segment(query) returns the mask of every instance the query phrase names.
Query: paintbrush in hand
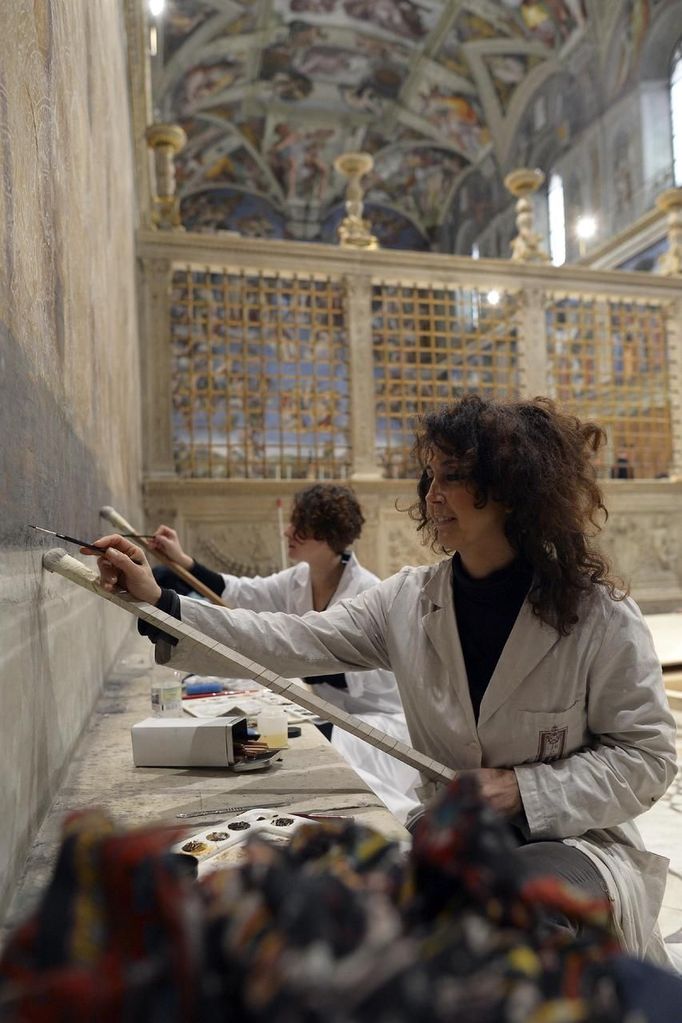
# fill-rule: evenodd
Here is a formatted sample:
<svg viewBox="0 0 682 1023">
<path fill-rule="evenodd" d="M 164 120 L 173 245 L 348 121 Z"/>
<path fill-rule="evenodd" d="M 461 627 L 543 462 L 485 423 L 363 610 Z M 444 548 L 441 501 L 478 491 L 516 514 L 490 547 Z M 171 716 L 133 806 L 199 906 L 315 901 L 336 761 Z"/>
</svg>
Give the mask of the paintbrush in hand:
<svg viewBox="0 0 682 1023">
<path fill-rule="evenodd" d="M 91 543 L 85 542 L 76 538 L 48 529 L 29 524 L 29 527 L 42 532 L 47 533 L 65 541 L 96 552 L 102 556 L 105 552 L 106 548 L 98 547 Z"/>
</svg>

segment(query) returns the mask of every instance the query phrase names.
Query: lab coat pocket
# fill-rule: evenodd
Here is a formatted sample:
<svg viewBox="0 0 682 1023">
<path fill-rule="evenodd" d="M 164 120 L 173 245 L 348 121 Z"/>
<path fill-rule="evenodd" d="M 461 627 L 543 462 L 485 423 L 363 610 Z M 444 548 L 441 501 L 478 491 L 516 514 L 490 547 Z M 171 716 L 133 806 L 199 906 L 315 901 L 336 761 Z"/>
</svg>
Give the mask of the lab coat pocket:
<svg viewBox="0 0 682 1023">
<path fill-rule="evenodd" d="M 586 712 L 584 700 L 580 699 L 565 709 L 536 711 L 518 710 L 514 713 L 514 729 L 523 748 L 522 756 L 518 763 L 549 762 L 561 759 L 585 745 L 587 739 L 586 730 Z"/>
</svg>

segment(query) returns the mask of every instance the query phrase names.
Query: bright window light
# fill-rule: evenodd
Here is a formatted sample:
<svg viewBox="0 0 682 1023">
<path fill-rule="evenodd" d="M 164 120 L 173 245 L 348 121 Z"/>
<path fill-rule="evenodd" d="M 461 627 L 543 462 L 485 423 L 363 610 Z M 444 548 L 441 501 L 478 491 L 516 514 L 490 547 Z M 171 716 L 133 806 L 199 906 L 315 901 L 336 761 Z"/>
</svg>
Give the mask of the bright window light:
<svg viewBox="0 0 682 1023">
<path fill-rule="evenodd" d="M 670 86 L 671 120 L 673 157 L 673 179 L 676 186 L 682 185 L 682 43 L 677 48 L 674 55 L 671 73 Z"/>
<path fill-rule="evenodd" d="M 566 257 L 566 245 L 564 195 L 562 178 L 556 173 L 551 175 L 548 190 L 549 241 L 552 265 L 558 266 L 564 264 Z"/>
<path fill-rule="evenodd" d="M 501 297 L 500 292 L 496 289 L 492 289 L 487 293 L 486 297 L 488 304 L 492 306 L 495 306 L 499 304 Z"/>
<path fill-rule="evenodd" d="M 471 259 L 480 259 L 480 251 L 478 243 L 473 243 L 471 251 Z"/>
<path fill-rule="evenodd" d="M 585 214 L 578 218 L 575 225 L 575 232 L 578 238 L 587 242 L 596 235 L 597 227 L 597 222 L 595 217 L 589 214 Z"/>
<path fill-rule="evenodd" d="M 152 16 L 156 18 L 163 14 L 166 4 L 166 0 L 148 0 L 149 11 Z"/>
</svg>

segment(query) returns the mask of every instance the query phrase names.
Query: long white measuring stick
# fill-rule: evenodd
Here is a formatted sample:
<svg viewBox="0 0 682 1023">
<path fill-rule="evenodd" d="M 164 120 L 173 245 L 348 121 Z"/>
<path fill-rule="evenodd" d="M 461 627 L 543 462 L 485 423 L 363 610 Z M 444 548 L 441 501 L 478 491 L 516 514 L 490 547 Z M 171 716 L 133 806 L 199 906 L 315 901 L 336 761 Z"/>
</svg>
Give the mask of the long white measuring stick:
<svg viewBox="0 0 682 1023">
<path fill-rule="evenodd" d="M 241 655 L 237 651 L 210 638 L 196 629 L 145 602 L 137 600 L 125 591 L 110 593 L 100 586 L 98 573 L 69 555 L 61 547 L 46 552 L 43 557 L 44 567 L 91 591 L 171 635 L 211 654 L 214 660 L 223 664 L 225 670 L 216 673 L 231 677 L 254 679 L 265 687 L 361 739 L 378 749 L 416 769 L 424 775 L 438 782 L 449 782 L 455 775 L 454 771 L 385 733 L 371 727 L 314 694 L 309 693 L 294 682 Z"/>
</svg>

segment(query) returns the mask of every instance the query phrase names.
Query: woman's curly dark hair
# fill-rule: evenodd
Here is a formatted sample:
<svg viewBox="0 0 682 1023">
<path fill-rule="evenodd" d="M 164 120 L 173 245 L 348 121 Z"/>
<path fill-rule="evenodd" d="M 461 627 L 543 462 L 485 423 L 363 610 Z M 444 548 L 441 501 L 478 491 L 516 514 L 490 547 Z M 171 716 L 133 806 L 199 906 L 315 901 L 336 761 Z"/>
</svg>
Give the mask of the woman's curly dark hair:
<svg viewBox="0 0 682 1023">
<path fill-rule="evenodd" d="M 298 538 L 313 538 L 327 543 L 335 553 L 340 554 L 356 539 L 360 536 L 364 519 L 358 500 L 349 488 L 332 484 L 314 484 L 299 492 L 294 497 L 294 503 L 291 515 L 291 522 Z"/>
<path fill-rule="evenodd" d="M 595 423 L 580 420 L 559 410 L 549 398 L 509 401 L 485 400 L 471 394 L 438 411 L 421 418 L 413 451 L 422 468 L 434 449 L 456 458 L 480 509 L 490 499 L 499 501 L 510 510 L 505 521 L 505 533 L 513 549 L 532 567 L 535 578 L 528 596 L 535 615 L 565 635 L 578 620 L 578 609 L 582 596 L 597 584 L 605 586 L 613 600 L 624 598 L 620 583 L 610 577 L 610 565 L 592 542 L 608 516 L 591 457 L 605 441 L 605 432 Z M 418 499 L 408 512 L 436 548 L 436 537 L 425 503 L 430 481 L 423 471 L 417 487 Z"/>
</svg>

